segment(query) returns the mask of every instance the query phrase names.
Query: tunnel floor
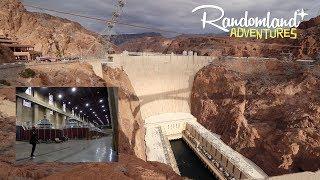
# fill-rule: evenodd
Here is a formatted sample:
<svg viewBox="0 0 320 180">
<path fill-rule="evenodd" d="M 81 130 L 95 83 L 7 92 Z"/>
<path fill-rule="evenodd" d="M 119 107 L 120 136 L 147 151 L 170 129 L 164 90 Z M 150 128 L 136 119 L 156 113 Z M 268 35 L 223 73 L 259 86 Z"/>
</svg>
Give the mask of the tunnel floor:
<svg viewBox="0 0 320 180">
<path fill-rule="evenodd" d="M 216 179 L 210 171 L 209 171 L 198 157 L 182 139 L 178 139 L 180 140 L 176 140 L 170 141 L 171 146 L 178 166 L 181 176 L 189 178 L 195 180 L 216 180 Z"/>
<path fill-rule="evenodd" d="M 47 162 L 112 162 L 116 160 L 116 153 L 112 149 L 112 135 L 109 136 L 92 140 L 70 140 L 66 142 L 62 143 L 56 143 L 44 144 L 46 143 L 37 144 L 35 152 L 35 159 L 30 159 L 32 145 L 27 142 L 16 141 L 16 163 L 18 164 L 28 162 L 36 162 L 40 163 Z"/>
</svg>

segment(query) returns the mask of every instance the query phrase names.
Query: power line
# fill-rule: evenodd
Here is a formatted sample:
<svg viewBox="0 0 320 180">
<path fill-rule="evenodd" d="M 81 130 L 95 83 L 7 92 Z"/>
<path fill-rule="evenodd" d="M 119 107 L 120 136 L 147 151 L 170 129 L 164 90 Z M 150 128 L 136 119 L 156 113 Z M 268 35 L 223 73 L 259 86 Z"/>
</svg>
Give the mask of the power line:
<svg viewBox="0 0 320 180">
<path fill-rule="evenodd" d="M 27 3 L 24 4 L 25 7 L 29 7 L 41 10 L 44 10 L 61 14 L 69 15 L 82 18 L 89 19 L 105 23 L 108 23 L 112 21 L 105 19 L 84 15 L 68 12 L 56 10 L 45 8 L 40 6 L 34 5 Z M 159 32 L 171 33 L 183 35 L 184 34 L 176 31 L 160 29 L 161 28 L 156 28 L 145 26 L 135 24 L 131 24 L 122 22 L 117 22 L 117 24 L 131 27 L 145 29 L 151 30 L 155 30 Z"/>
<path fill-rule="evenodd" d="M 115 23 L 109 20 L 91 16 L 83 15 L 75 13 L 62 11 L 58 10 L 50 9 L 35 5 L 28 3 L 23 4 L 27 7 L 29 7 L 41 10 L 50 11 L 48 12 L 53 12 L 61 14 L 69 15 L 82 18 L 89 19 L 105 23 L 108 24 L 113 23 Z M 154 30 L 158 32 L 171 33 L 172 33 L 180 35 L 186 35 L 183 33 L 179 32 L 170 30 L 166 30 L 158 28 L 151 27 L 134 24 L 127 23 L 121 22 L 116 22 L 116 24 L 127 26 L 135 28 L 139 28 L 143 29 Z M 257 43 L 270 46 L 292 47 L 299 48 L 302 46 L 297 46 L 281 44 L 274 44 L 259 42 L 245 42 L 248 43 L 252 43 L 257 44 Z M 216 39 L 221 39 L 225 40 L 225 38 L 221 37 L 213 37 Z"/>
</svg>

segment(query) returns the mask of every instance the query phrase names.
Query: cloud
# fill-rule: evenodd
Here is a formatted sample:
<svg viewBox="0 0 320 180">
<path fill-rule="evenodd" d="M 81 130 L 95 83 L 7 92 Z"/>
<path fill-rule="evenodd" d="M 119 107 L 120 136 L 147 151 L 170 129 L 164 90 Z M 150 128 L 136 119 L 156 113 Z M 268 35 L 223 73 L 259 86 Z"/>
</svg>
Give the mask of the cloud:
<svg viewBox="0 0 320 180">
<path fill-rule="evenodd" d="M 264 17 L 269 10 L 273 14 L 271 16 L 288 18 L 291 17 L 294 11 L 301 8 L 308 9 L 307 12 L 309 14 L 308 18 L 315 17 L 320 10 L 320 3 L 316 0 L 290 0 L 290 2 L 286 0 L 231 0 L 227 1 L 207 0 L 128 0 L 122 15 L 120 21 L 128 23 L 137 24 L 151 27 L 176 31 L 183 33 L 223 33 L 219 30 L 211 27 L 203 30 L 201 24 L 202 13 L 191 13 L 192 9 L 200 5 L 208 4 L 213 5 L 217 5 L 221 7 L 225 10 L 226 16 L 230 17 L 241 18 L 247 9 L 249 12 L 249 16 L 254 16 Z M 114 0 L 71 0 L 24 0 L 24 3 L 30 3 L 53 9 L 77 13 L 107 19 L 111 17 L 114 10 L 116 1 Z M 99 32 L 106 28 L 106 25 L 100 22 L 68 16 L 60 14 L 53 14 L 78 22 L 87 28 L 94 31 Z M 129 27 L 120 25 L 115 28 L 115 33 L 135 33 L 151 31 L 157 31 Z M 27 8 L 28 10 L 35 11 L 39 11 L 32 8 Z M 51 14 L 49 12 L 42 11 Z"/>
</svg>

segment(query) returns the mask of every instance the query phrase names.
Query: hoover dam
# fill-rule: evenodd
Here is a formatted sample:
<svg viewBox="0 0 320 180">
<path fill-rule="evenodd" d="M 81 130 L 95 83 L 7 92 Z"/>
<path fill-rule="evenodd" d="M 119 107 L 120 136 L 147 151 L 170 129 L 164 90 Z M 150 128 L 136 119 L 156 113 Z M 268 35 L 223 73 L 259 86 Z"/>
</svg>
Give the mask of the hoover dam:
<svg viewBox="0 0 320 180">
<path fill-rule="evenodd" d="M 133 112 L 140 112 L 144 120 L 146 132 L 145 137 L 147 160 L 161 162 L 170 165 L 175 172 L 180 173 L 177 161 L 170 142 L 179 139 L 185 142 L 194 153 L 215 176 L 220 179 L 263 179 L 268 177 L 264 171 L 251 161 L 229 147 L 220 139 L 220 135 L 213 133 L 197 122 L 197 118 L 191 114 L 190 96 L 192 91 L 193 82 L 197 72 L 204 67 L 210 64 L 217 66 L 227 65 L 229 69 L 239 71 L 245 74 L 253 74 L 257 72 L 269 72 L 272 62 L 278 60 L 262 58 L 258 59 L 245 58 L 234 61 L 231 59 L 222 61 L 212 57 L 201 56 L 155 55 L 129 56 L 125 54 L 116 54 L 111 58 L 104 60 L 88 60 L 87 63 L 91 64 L 96 75 L 103 77 L 103 66 L 122 69 L 128 76 L 135 90 L 137 97 L 131 97 L 135 100 L 139 100 L 140 104 Z M 26 66 L 26 67 L 51 65 L 54 63 L 43 63 L 39 64 L 7 64 L 0 67 L 4 69 L 16 68 L 20 66 Z M 57 64 L 73 63 L 71 62 L 57 62 Z M 288 74 L 293 72 L 286 71 Z"/>
<path fill-rule="evenodd" d="M 255 179 L 260 179 L 268 176 L 259 167 L 249 160 L 229 147 L 221 140 L 218 135 L 211 132 L 197 122 L 196 118 L 191 114 L 190 99 L 194 78 L 197 72 L 214 61 L 214 57 L 192 55 L 187 56 L 175 55 L 158 55 L 128 56 L 127 54 L 115 55 L 103 64 L 108 66 L 120 68 L 127 74 L 132 84 L 139 99 L 140 103 L 139 109 L 145 124 L 146 132 L 145 136 L 147 160 L 161 162 L 169 165 L 178 173 L 180 173 L 174 154 L 170 145 L 170 141 L 180 139 L 187 143 L 208 169 L 219 179 L 244 179 L 248 178 Z"/>
</svg>

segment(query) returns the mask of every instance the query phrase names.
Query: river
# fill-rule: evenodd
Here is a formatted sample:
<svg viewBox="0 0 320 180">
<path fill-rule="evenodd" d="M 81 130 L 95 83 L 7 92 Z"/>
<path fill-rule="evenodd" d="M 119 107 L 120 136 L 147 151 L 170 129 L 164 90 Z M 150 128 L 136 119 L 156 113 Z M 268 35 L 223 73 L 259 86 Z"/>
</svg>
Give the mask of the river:
<svg viewBox="0 0 320 180">
<path fill-rule="evenodd" d="M 213 175 L 205 166 L 202 162 L 198 157 L 182 139 L 171 141 L 170 142 L 171 146 L 180 172 L 181 176 L 196 180 L 210 180 L 210 179 L 214 180 L 218 179 L 213 176 Z"/>
</svg>

